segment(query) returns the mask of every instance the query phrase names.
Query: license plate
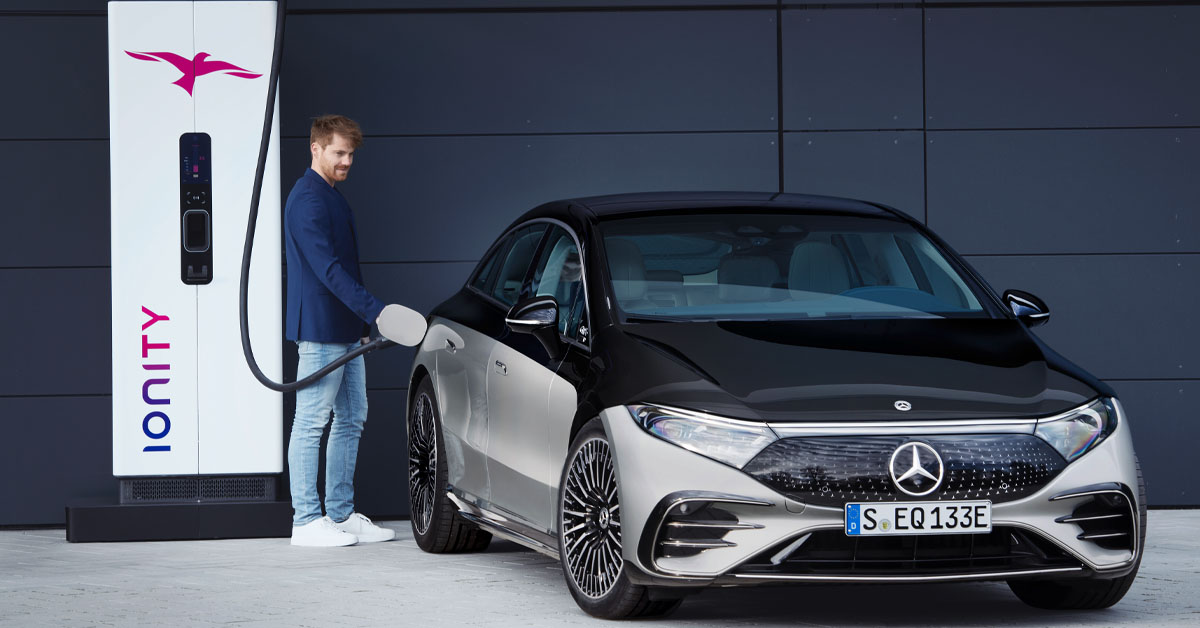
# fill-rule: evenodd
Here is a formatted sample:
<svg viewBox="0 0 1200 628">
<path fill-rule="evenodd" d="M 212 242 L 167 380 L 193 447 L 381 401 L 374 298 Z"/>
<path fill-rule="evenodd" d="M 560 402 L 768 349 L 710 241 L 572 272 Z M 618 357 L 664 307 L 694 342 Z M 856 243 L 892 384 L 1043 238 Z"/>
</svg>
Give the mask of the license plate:
<svg viewBox="0 0 1200 628">
<path fill-rule="evenodd" d="M 991 532 L 991 501 L 956 501 L 952 502 L 937 502 L 849 503 L 845 504 L 845 534 L 851 536 L 982 533 Z"/>
</svg>

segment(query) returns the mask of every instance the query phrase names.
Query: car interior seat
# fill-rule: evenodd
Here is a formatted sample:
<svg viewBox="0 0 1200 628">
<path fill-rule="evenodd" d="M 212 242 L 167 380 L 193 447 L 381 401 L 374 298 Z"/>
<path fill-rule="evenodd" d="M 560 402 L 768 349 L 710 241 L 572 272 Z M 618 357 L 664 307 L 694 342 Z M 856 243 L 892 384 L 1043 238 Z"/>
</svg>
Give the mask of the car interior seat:
<svg viewBox="0 0 1200 628">
<path fill-rule="evenodd" d="M 680 307 L 689 305 L 684 285 L 684 278 L 682 272 L 668 269 L 646 271 L 647 287 L 646 298 L 659 306 L 672 307 Z"/>
<path fill-rule="evenodd" d="M 718 294 L 719 301 L 727 303 L 746 302 L 759 302 L 772 300 L 772 287 L 779 278 L 779 270 L 775 262 L 766 256 L 727 256 L 720 261 L 717 272 Z"/>
<path fill-rule="evenodd" d="M 822 298 L 827 295 L 836 295 L 850 289 L 852 285 L 844 254 L 836 247 L 830 243 L 818 241 L 805 241 L 797 244 L 793 250 L 789 266 L 788 285 L 793 299 L 803 299 Z"/>
<path fill-rule="evenodd" d="M 647 297 L 647 280 L 643 254 L 637 244 L 631 240 L 619 238 L 605 239 L 605 245 L 608 258 L 614 293 L 623 309 L 645 307 L 653 304 Z"/>
</svg>

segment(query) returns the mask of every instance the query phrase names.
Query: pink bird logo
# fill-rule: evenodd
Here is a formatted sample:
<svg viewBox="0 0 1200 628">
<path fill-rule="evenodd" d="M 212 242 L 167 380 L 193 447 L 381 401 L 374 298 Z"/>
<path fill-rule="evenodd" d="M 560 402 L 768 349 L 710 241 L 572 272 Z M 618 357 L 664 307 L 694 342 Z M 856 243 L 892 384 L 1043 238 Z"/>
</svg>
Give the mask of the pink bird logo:
<svg viewBox="0 0 1200 628">
<path fill-rule="evenodd" d="M 263 76 L 224 61 L 209 60 L 210 54 L 205 52 L 198 53 L 190 60 L 180 55 L 168 52 L 140 52 L 124 51 L 130 56 L 136 59 L 147 61 L 165 61 L 181 72 L 182 76 L 173 83 L 192 95 L 195 79 L 201 76 L 214 73 L 222 73 L 245 79 L 254 79 Z"/>
</svg>

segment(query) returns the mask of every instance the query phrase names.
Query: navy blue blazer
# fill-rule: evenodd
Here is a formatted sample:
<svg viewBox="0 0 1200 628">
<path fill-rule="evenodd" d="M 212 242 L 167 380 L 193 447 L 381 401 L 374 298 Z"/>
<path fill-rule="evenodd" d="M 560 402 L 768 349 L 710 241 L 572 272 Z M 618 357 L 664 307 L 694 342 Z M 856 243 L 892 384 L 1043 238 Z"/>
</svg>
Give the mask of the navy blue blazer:
<svg viewBox="0 0 1200 628">
<path fill-rule="evenodd" d="M 287 268 L 287 296 L 286 335 L 288 339 L 323 342 L 353 342 L 368 334 L 371 325 L 386 305 L 366 290 L 362 283 L 353 213 L 342 194 L 310 168 L 296 183 L 290 193 L 285 206 L 284 225 Z"/>
</svg>

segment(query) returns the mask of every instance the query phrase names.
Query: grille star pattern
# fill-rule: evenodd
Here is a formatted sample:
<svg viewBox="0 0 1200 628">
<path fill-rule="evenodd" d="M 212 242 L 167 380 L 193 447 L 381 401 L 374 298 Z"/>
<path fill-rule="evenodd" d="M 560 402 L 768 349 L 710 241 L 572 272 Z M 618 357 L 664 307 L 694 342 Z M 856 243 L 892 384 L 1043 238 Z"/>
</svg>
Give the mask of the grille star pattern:
<svg viewBox="0 0 1200 628">
<path fill-rule="evenodd" d="M 1053 448 L 1036 436 L 1025 434 L 949 436 L 802 437 L 782 439 L 765 448 L 743 470 L 764 484 L 796 500 L 811 504 L 838 507 L 849 501 L 929 501 L 986 499 L 999 503 L 1020 499 L 1036 491 L 1065 469 L 1066 462 Z M 906 495 L 895 486 L 889 475 L 889 461 L 897 447 L 914 439 L 931 445 L 942 458 L 945 471 L 941 486 L 931 493 L 917 497 Z"/>
</svg>

